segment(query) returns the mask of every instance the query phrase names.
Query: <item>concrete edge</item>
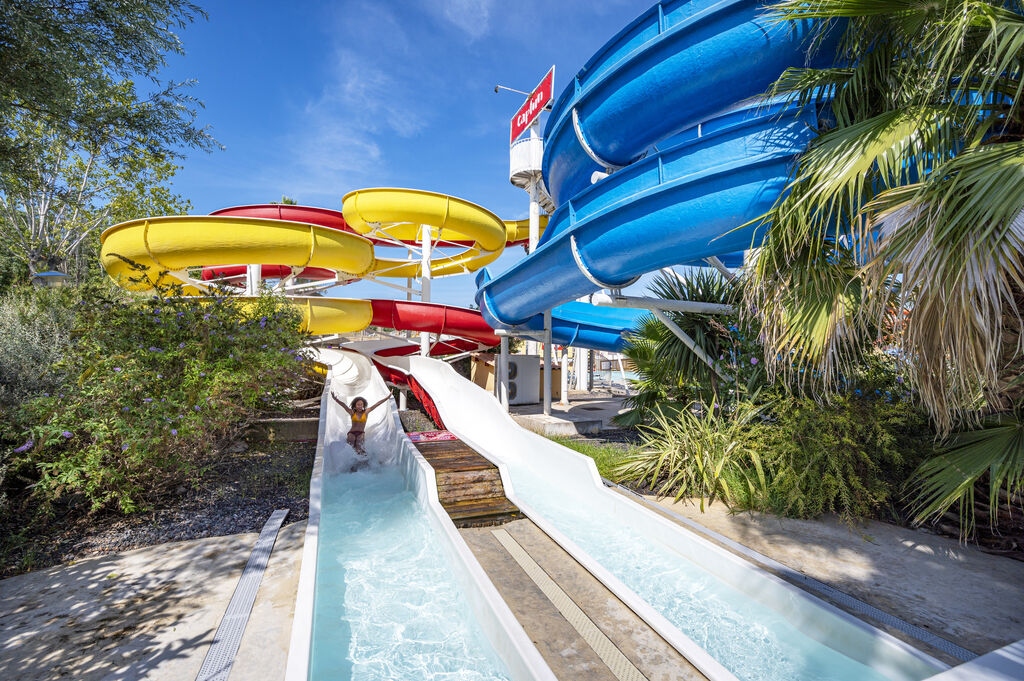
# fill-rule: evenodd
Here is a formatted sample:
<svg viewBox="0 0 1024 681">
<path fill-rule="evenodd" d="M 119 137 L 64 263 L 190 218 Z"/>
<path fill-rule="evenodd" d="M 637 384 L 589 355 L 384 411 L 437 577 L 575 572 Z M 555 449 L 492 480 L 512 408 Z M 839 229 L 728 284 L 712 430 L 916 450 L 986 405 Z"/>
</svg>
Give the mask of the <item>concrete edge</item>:
<svg viewBox="0 0 1024 681">
<path fill-rule="evenodd" d="M 318 535 L 321 512 L 321 500 L 324 459 L 323 455 L 327 408 L 327 399 L 330 393 L 331 371 L 329 366 L 322 395 L 316 452 L 310 483 L 310 492 L 307 525 L 304 536 L 299 575 L 285 677 L 285 681 L 308 681 L 318 546 Z"/>
<path fill-rule="evenodd" d="M 964 663 L 927 679 L 924 681 L 1018 681 L 1024 677 L 1024 640 L 1020 640 Z"/>
</svg>

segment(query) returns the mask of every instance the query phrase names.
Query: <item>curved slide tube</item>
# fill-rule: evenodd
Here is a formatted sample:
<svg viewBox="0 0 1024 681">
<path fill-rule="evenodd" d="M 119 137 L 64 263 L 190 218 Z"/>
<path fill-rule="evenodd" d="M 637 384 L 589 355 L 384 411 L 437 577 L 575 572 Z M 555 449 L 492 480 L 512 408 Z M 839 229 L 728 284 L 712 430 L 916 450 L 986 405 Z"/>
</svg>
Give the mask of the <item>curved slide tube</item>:
<svg viewBox="0 0 1024 681">
<path fill-rule="evenodd" d="M 413 356 L 400 360 L 402 366 L 432 397 L 446 428 L 501 467 L 507 496 L 537 524 L 713 681 L 794 681 L 826 678 L 835 681 L 920 681 L 948 668 L 943 663 L 759 568 L 604 486 L 592 459 L 519 427 L 484 390 L 456 374 L 446 363 Z"/>
<path fill-rule="evenodd" d="M 318 360 L 329 367 L 321 410 L 320 444 L 322 475 L 314 480 L 310 496 L 321 504 L 307 531 L 286 679 L 292 681 L 338 676 L 346 678 L 353 663 L 351 651 L 363 651 L 362 663 L 374 663 L 370 652 L 393 644 L 392 640 L 365 640 L 376 633 L 394 637 L 394 629 L 379 622 L 364 622 L 365 612 L 345 613 L 348 607 L 358 607 L 360 595 L 337 597 L 356 587 L 346 581 L 357 578 L 364 565 L 347 565 L 340 556 L 352 542 L 342 535 L 355 521 L 339 510 L 346 508 L 345 494 L 360 494 L 354 487 L 379 485 L 398 471 L 414 501 L 413 517 L 392 510 L 409 506 L 401 499 L 375 499 L 361 511 L 368 525 L 387 527 L 372 540 L 384 546 L 390 561 L 404 561 L 402 579 L 423 581 L 424 577 L 413 574 L 422 569 L 435 577 L 440 563 L 449 583 L 432 581 L 426 594 L 385 585 L 361 584 L 361 597 L 374 597 L 374 608 L 417 618 L 426 602 L 448 592 L 466 604 L 447 602 L 444 631 L 429 631 L 427 646 L 413 638 L 408 644 L 407 658 L 437 654 L 441 664 L 452 665 L 451 674 L 475 669 L 484 677 L 497 671 L 516 681 L 555 681 L 552 673 L 462 539 L 438 500 L 434 472 L 405 435 L 393 399 L 369 414 L 365 446 L 371 462 L 360 481 L 339 485 L 338 475 L 348 472 L 357 459 L 345 440 L 351 418 L 328 396 L 332 391 L 347 403 L 359 395 L 373 403 L 390 394 L 370 359 L 356 351 L 320 350 Z M 429 543 L 428 557 L 402 545 L 403 537 L 418 533 L 425 523 L 429 532 L 415 541 Z M 359 615 L 362 631 L 349 630 L 345 617 Z M 470 653 L 470 661 L 450 657 L 461 646 Z M 403 655 L 401 644 L 394 654 Z M 397 566 L 389 572 L 394 579 Z"/>
<path fill-rule="evenodd" d="M 818 50 L 810 54 L 812 22 L 778 24 L 763 16 L 763 3 L 757 0 L 660 1 L 634 20 L 596 52 L 555 102 L 544 133 L 543 175 L 546 186 L 557 206 L 589 186 L 592 172 L 618 169 L 634 162 L 652 145 L 765 91 L 788 66 L 822 65 L 833 57 L 838 31 L 821 40 Z"/>
<path fill-rule="evenodd" d="M 348 225 L 342 212 L 324 208 L 284 204 L 255 204 L 221 209 L 209 214 L 215 216 L 254 217 L 312 224 L 350 233 L 357 234 L 356 230 Z M 327 280 L 335 278 L 337 272 L 324 268 L 308 267 L 300 269 L 277 264 L 263 264 L 261 274 L 262 278 L 279 278 L 291 275 L 303 280 Z M 219 280 L 223 283 L 243 284 L 247 269 L 245 265 L 227 265 L 203 268 L 202 280 Z M 529 220 L 504 220 L 506 247 L 523 245 L 529 241 Z M 410 223 L 404 222 L 398 232 L 401 238 L 388 235 L 388 239 L 367 237 L 376 246 L 393 246 L 397 243 L 412 245 L 419 245 L 420 234 Z M 450 229 L 443 236 L 445 245 L 472 247 L 476 241 L 466 239 L 463 235 L 451 233 Z M 547 216 L 542 216 L 540 225 L 542 232 L 547 223 Z"/>
<path fill-rule="evenodd" d="M 649 271 L 678 264 L 693 264 L 711 256 L 724 256 L 755 246 L 762 235 L 750 228 L 738 229 L 765 212 L 785 188 L 795 161 L 811 138 L 817 122 L 815 111 L 798 111 L 781 103 L 749 103 L 790 66 L 819 65 L 833 57 L 839 31 L 814 36 L 812 22 L 776 23 L 762 16 L 762 4 L 753 0 L 694 0 L 656 3 L 598 50 L 556 100 L 545 130 L 543 181 L 558 205 L 537 251 L 499 276 L 481 281 L 477 301 L 489 325 L 510 330 L 537 327 L 536 315 L 601 288 L 622 288 Z M 669 148 L 651 148 L 668 139 Z"/>
<path fill-rule="evenodd" d="M 487 322 L 496 328 L 513 328 L 531 323 L 531 318 L 544 310 L 604 288 L 624 287 L 646 272 L 698 259 L 744 250 L 760 239 L 753 227 L 737 228 L 765 212 L 785 189 L 794 163 L 810 139 L 813 111 L 798 112 L 784 105 L 761 106 L 750 104 L 716 118 L 677 145 L 650 156 L 600 181 L 558 208 L 552 216 L 541 244 L 534 253 L 494 279 L 482 274 L 476 299 Z"/>
<path fill-rule="evenodd" d="M 269 276 L 326 279 L 368 276 L 420 276 L 421 262 L 376 258 L 375 247 L 411 243 L 418 237 L 411 228 L 411 219 L 433 226 L 432 238 L 466 247 L 462 254 L 431 260 L 431 275 L 440 276 L 478 268 L 503 249 L 507 239 L 517 244 L 529 230 L 524 221 L 503 222 L 490 212 L 463 199 L 417 190 L 380 189 L 349 193 L 347 207 L 358 229 L 371 234 L 361 237 L 340 212 L 314 207 L 275 204 L 229 208 L 210 216 L 186 216 L 140 219 L 111 227 L 102 234 L 101 261 L 111 277 L 130 290 L 144 291 L 160 285 L 184 283 L 183 294 L 203 295 L 205 283 L 191 278 L 191 270 L 201 266 L 204 281 L 243 274 L 247 266 L 208 266 L 226 262 L 265 263 L 260 268 Z M 449 354 L 493 346 L 499 341 L 476 311 L 450 306 L 387 300 L 361 300 L 308 296 L 290 298 L 302 311 L 304 328 L 315 335 L 359 331 L 372 324 L 396 329 L 456 335 L 460 338 L 435 343 L 430 354 Z"/>
</svg>

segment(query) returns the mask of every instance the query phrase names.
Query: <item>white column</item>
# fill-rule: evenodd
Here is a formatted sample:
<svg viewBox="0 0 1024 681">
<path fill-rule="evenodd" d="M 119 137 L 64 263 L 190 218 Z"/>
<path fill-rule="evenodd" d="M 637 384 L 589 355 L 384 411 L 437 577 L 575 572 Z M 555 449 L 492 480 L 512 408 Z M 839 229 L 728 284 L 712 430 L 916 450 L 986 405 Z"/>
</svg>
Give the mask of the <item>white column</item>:
<svg viewBox="0 0 1024 681">
<path fill-rule="evenodd" d="M 431 250 L 431 234 L 429 225 L 421 225 L 421 301 L 426 302 L 430 302 L 430 294 L 431 272 L 430 268 Z M 420 354 L 428 357 L 430 348 L 430 332 L 420 332 Z"/>
<path fill-rule="evenodd" d="M 540 228 L 539 184 L 541 177 L 537 174 L 535 174 L 529 186 L 530 199 L 529 218 L 529 247 L 528 252 L 531 253 L 535 251 L 539 240 Z M 539 118 L 530 126 L 529 130 L 531 139 L 535 139 L 539 137 Z"/>
<path fill-rule="evenodd" d="M 568 380 L 568 348 L 563 346 L 562 350 L 561 359 L 560 392 L 560 404 L 568 407 L 569 403 L 568 393 L 569 389 Z"/>
<path fill-rule="evenodd" d="M 399 394 L 399 405 L 398 407 L 401 412 L 407 410 L 407 394 L 405 389 L 400 389 Z"/>
<path fill-rule="evenodd" d="M 543 413 L 550 416 L 551 410 L 551 386 L 553 370 L 551 324 L 551 312 L 549 310 L 544 312 L 544 337 L 543 364 L 544 368 L 543 381 Z"/>
<path fill-rule="evenodd" d="M 575 389 L 585 391 L 591 390 L 590 378 L 590 349 L 575 348 L 575 358 L 574 362 L 575 368 Z"/>
<path fill-rule="evenodd" d="M 500 340 L 500 350 L 499 361 L 497 367 L 497 371 L 499 379 L 498 388 L 498 393 L 499 401 L 503 408 L 508 412 L 509 404 L 508 388 L 509 384 L 509 340 L 507 336 L 502 336 Z"/>
<path fill-rule="evenodd" d="M 257 264 L 255 265 L 251 264 L 246 267 L 246 279 L 245 296 L 258 296 L 261 285 L 261 265 Z"/>
</svg>

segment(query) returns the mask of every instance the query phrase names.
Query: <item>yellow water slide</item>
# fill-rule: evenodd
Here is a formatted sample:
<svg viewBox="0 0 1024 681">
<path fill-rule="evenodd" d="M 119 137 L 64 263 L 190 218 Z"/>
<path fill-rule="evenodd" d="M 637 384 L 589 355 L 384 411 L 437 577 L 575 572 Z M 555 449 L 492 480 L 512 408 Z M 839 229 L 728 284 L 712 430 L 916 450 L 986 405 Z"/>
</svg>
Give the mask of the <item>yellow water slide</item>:
<svg viewBox="0 0 1024 681">
<path fill-rule="evenodd" d="M 343 279 L 371 277 L 417 278 L 423 274 L 421 261 L 376 257 L 374 243 L 397 246 L 419 242 L 425 224 L 429 228 L 431 241 L 439 246 L 458 245 L 464 249 L 455 255 L 439 255 L 430 259 L 430 276 L 439 277 L 473 271 L 497 259 L 507 244 L 522 241 L 528 232 L 526 221 L 503 221 L 487 209 L 460 198 L 420 190 L 381 188 L 352 191 L 343 198 L 343 215 L 349 226 L 359 234 L 317 224 L 259 217 L 225 216 L 176 216 L 143 218 L 114 225 L 101 234 L 101 263 L 109 275 L 121 286 L 132 291 L 148 291 L 159 285 L 181 284 L 184 295 L 206 295 L 210 286 L 194 276 L 196 268 L 225 264 L 276 264 L 294 269 L 321 268 L 334 271 Z M 305 329 L 315 334 L 346 333 L 366 329 L 373 317 L 371 304 L 367 300 L 303 296 L 290 298 L 303 312 Z"/>
</svg>

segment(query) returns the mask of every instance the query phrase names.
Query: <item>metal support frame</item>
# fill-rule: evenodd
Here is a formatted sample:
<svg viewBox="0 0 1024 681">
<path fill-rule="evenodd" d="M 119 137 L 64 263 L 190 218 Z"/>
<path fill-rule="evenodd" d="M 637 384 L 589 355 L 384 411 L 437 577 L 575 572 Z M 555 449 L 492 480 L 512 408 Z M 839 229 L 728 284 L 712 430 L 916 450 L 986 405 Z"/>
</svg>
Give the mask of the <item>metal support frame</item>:
<svg viewBox="0 0 1024 681">
<path fill-rule="evenodd" d="M 632 395 L 629 385 L 625 370 L 623 361 L 620 356 L 617 360 L 621 377 L 622 377 L 623 385 L 625 391 L 627 395 Z"/>
<path fill-rule="evenodd" d="M 597 293 L 592 296 L 591 300 L 594 305 L 609 307 L 616 307 L 655 310 L 656 309 L 687 313 L 704 314 L 731 314 L 735 312 L 735 308 L 731 305 L 682 300 L 670 300 L 648 297 L 616 295 L 610 295 L 603 293 Z"/>
<path fill-rule="evenodd" d="M 262 265 L 258 265 L 249 264 L 246 268 L 246 281 L 245 294 L 248 296 L 258 296 L 262 283 Z"/>
<path fill-rule="evenodd" d="M 715 256 L 710 256 L 712 257 L 705 258 L 706 262 L 716 269 L 724 277 L 730 282 L 734 282 L 736 278 L 736 274 L 729 270 L 719 258 Z"/>
<path fill-rule="evenodd" d="M 509 404 L 509 337 L 507 335 L 501 336 L 500 343 L 499 363 L 497 369 L 498 379 L 497 383 L 498 387 L 498 399 L 503 408 L 508 412 Z"/>
<path fill-rule="evenodd" d="M 421 225 L 421 302 L 430 302 L 431 286 L 430 288 L 431 276 L 431 266 L 430 262 L 431 246 L 431 229 L 429 225 Z M 430 336 L 429 332 L 420 332 L 420 354 L 428 357 L 430 349 Z"/>
<path fill-rule="evenodd" d="M 568 407 L 569 405 L 568 391 L 569 393 L 568 376 L 568 349 L 564 346 L 562 349 L 560 365 L 561 365 L 560 382 L 560 397 L 559 404 Z"/>
<path fill-rule="evenodd" d="M 550 415 L 551 411 L 551 385 L 553 373 L 552 356 L 551 311 L 547 310 L 544 314 L 544 340 L 543 344 L 544 348 L 543 355 L 544 372 L 543 385 L 543 411 L 544 415 Z"/>
<path fill-rule="evenodd" d="M 701 347 L 667 315 L 662 311 L 658 309 L 651 309 L 652 313 L 664 324 L 692 351 L 724 380 L 731 382 L 733 378 L 720 370 L 715 361 L 709 356 L 705 350 Z"/>
</svg>

